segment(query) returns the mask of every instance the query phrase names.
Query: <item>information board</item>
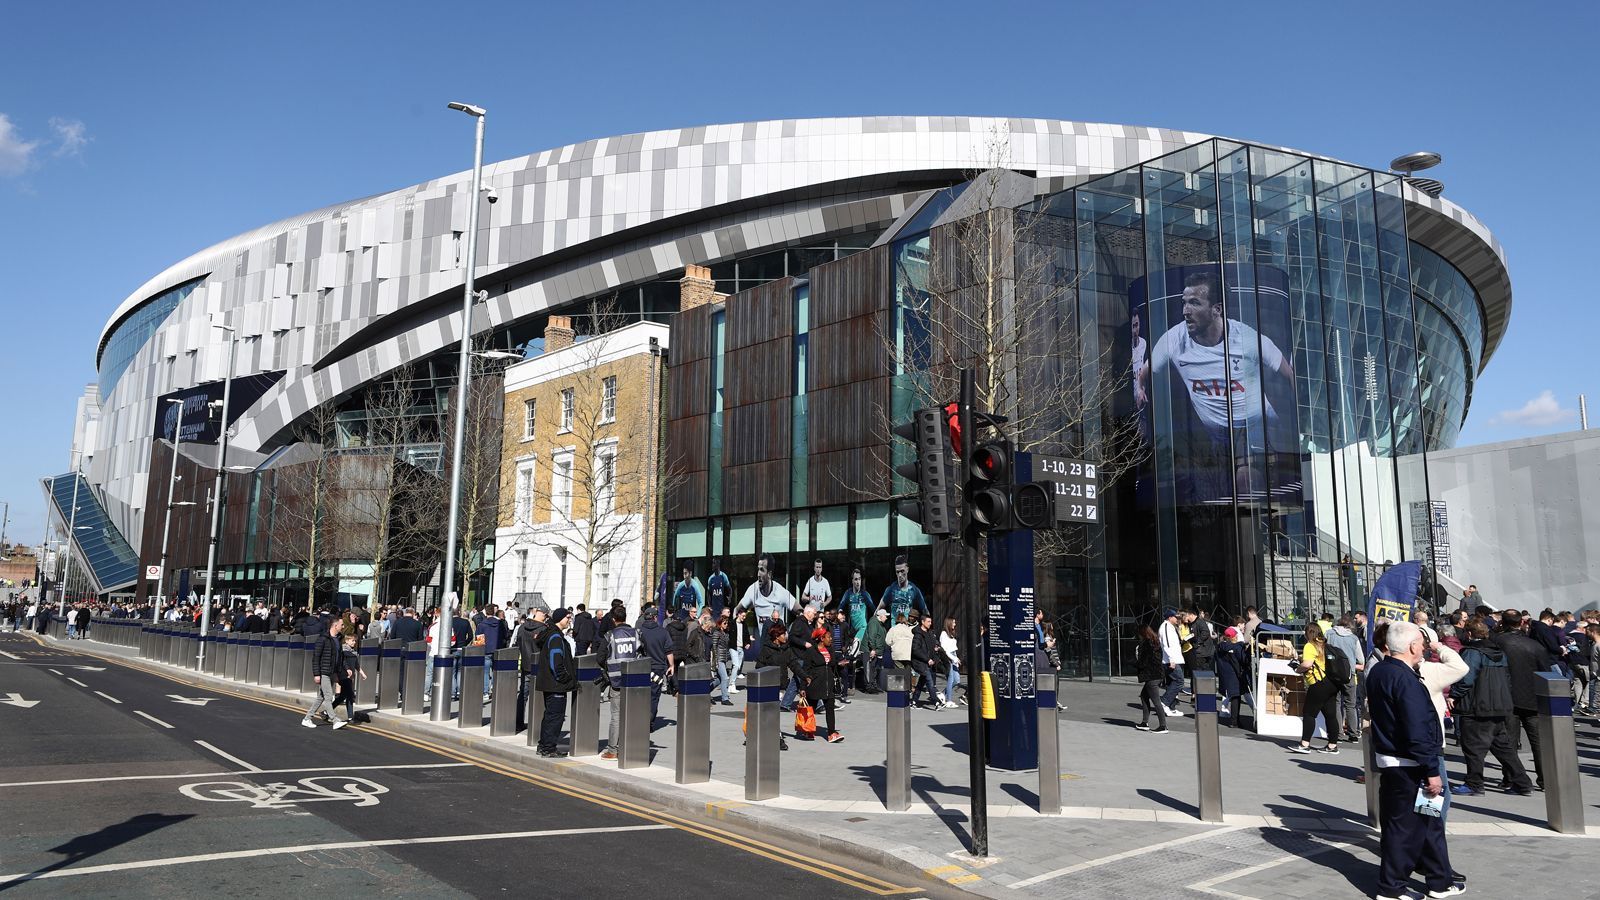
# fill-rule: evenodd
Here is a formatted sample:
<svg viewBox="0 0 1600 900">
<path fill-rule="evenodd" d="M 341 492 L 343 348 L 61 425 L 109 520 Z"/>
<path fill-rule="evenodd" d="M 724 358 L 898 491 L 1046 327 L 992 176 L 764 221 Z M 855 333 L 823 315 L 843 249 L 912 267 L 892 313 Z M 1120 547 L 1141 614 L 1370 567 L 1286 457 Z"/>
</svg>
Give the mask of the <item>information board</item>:
<svg viewBox="0 0 1600 900">
<path fill-rule="evenodd" d="M 1033 454 L 1032 477 L 1035 482 L 1052 482 L 1054 486 L 1056 521 L 1092 524 L 1100 522 L 1098 468 L 1095 463 L 1062 457 Z"/>
</svg>

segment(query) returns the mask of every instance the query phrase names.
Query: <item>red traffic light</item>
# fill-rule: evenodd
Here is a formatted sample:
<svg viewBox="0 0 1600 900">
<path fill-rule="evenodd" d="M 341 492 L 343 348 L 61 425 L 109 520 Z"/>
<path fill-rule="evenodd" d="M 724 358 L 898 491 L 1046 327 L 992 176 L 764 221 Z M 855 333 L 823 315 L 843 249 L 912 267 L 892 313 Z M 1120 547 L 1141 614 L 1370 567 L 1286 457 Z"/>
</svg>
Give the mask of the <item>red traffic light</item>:
<svg viewBox="0 0 1600 900">
<path fill-rule="evenodd" d="M 989 483 L 1004 483 L 1009 475 L 1011 463 L 1011 451 L 1006 441 L 985 443 L 976 449 L 970 462 L 969 470 L 972 478 L 979 481 Z"/>
<path fill-rule="evenodd" d="M 943 412 L 946 418 L 952 448 L 955 455 L 959 457 L 962 449 L 960 420 L 958 403 L 953 402 L 943 407 Z"/>
</svg>

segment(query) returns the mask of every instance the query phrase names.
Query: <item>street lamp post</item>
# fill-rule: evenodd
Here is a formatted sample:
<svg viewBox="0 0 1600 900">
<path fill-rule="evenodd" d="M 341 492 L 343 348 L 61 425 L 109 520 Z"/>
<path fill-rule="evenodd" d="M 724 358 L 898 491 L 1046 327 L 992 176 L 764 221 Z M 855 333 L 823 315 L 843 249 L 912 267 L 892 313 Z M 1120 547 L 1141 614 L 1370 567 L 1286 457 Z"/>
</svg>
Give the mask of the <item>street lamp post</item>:
<svg viewBox="0 0 1600 900">
<path fill-rule="evenodd" d="M 457 391 L 453 443 L 446 554 L 444 562 L 443 589 L 433 638 L 434 671 L 430 720 L 447 721 L 451 715 L 452 657 L 450 647 L 452 609 L 451 602 L 456 574 L 457 535 L 466 421 L 466 410 L 471 371 L 472 310 L 475 299 L 475 264 L 482 171 L 482 159 L 486 112 L 484 108 L 452 101 L 448 107 L 472 115 L 476 121 L 473 171 L 469 202 L 468 238 L 465 265 Z"/>
<path fill-rule="evenodd" d="M 61 583 L 61 595 L 58 612 L 61 617 L 65 618 L 65 609 L 72 562 L 72 547 L 77 541 L 75 521 L 78 504 L 78 494 L 81 481 L 81 450 L 74 450 L 74 463 L 72 472 L 74 480 L 73 493 L 69 515 L 67 541 L 64 549 L 66 554 L 65 568 Z"/>
<path fill-rule="evenodd" d="M 157 578 L 153 605 L 152 622 L 159 621 L 164 591 L 164 584 L 168 555 L 168 542 L 171 514 L 174 505 L 173 498 L 177 476 L 176 471 L 181 441 L 182 417 L 182 405 L 184 401 L 179 398 L 167 398 L 167 403 L 178 404 L 179 408 L 174 426 L 173 454 L 166 500 L 166 510 L 162 537 L 160 561 L 160 572 Z"/>
<path fill-rule="evenodd" d="M 223 391 L 220 424 L 219 447 L 213 496 L 211 524 L 207 563 L 206 598 L 202 604 L 198 667 L 204 669 L 206 642 L 204 636 L 209 635 L 211 606 L 216 596 L 216 562 L 219 544 L 220 518 L 224 498 L 226 463 L 228 444 L 228 413 L 237 342 L 236 328 L 213 321 L 212 326 L 226 331 L 229 339 L 229 351 Z"/>
</svg>

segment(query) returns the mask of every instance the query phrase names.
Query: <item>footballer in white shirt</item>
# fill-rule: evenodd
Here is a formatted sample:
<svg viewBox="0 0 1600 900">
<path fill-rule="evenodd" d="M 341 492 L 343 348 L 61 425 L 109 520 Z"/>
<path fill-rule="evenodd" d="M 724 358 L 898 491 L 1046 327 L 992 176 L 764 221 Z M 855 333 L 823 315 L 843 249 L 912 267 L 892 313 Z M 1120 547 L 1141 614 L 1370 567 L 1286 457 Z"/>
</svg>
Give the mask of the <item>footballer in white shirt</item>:
<svg viewBox="0 0 1600 900">
<path fill-rule="evenodd" d="M 1136 399 L 1143 400 L 1149 396 L 1151 370 L 1157 378 L 1166 376 L 1170 367 L 1175 367 L 1197 418 L 1215 441 L 1226 444 L 1231 429 L 1236 443 L 1258 453 L 1265 450 L 1265 429 L 1277 425 L 1277 412 L 1262 394 L 1263 372 L 1293 381 L 1294 373 L 1290 360 L 1271 339 L 1249 326 L 1225 317 L 1221 283 L 1215 273 L 1201 272 L 1186 277 L 1182 297 L 1183 322 L 1172 327 L 1156 341 L 1150 359 L 1136 377 Z M 1236 490 L 1247 493 L 1260 487 L 1247 455 L 1236 464 Z"/>
</svg>

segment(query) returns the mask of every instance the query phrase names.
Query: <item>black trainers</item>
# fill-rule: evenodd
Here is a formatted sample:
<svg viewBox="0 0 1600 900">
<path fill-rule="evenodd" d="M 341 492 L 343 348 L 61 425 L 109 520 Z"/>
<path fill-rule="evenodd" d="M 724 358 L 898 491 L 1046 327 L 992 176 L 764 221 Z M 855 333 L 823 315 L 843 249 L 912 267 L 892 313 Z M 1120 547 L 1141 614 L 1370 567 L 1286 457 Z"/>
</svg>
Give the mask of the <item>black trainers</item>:
<svg viewBox="0 0 1600 900">
<path fill-rule="evenodd" d="M 1167 734 L 1171 732 L 1165 727 L 1160 727 L 1149 730 L 1149 733 L 1154 734 Z"/>
<path fill-rule="evenodd" d="M 1145 731 L 1149 731 L 1151 730 L 1150 726 L 1146 723 L 1139 723 L 1134 726 L 1137 730 Z"/>
<path fill-rule="evenodd" d="M 1335 744 L 1330 744 L 1316 750 L 1318 752 L 1328 754 L 1339 754 L 1339 747 Z"/>
<path fill-rule="evenodd" d="M 1302 754 L 1308 754 L 1315 752 L 1311 746 L 1296 744 L 1288 748 L 1290 752 Z"/>
</svg>

